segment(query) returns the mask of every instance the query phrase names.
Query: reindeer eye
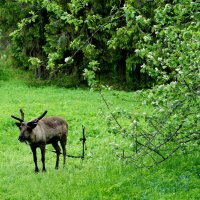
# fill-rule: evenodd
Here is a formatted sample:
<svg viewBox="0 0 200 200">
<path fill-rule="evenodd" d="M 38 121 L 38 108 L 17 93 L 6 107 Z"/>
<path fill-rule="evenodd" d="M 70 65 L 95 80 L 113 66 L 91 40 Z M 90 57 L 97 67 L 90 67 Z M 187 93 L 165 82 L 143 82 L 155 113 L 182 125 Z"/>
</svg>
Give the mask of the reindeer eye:
<svg viewBox="0 0 200 200">
<path fill-rule="evenodd" d="M 32 128 L 28 126 L 27 127 L 27 131 L 31 132 L 32 130 Z"/>
</svg>

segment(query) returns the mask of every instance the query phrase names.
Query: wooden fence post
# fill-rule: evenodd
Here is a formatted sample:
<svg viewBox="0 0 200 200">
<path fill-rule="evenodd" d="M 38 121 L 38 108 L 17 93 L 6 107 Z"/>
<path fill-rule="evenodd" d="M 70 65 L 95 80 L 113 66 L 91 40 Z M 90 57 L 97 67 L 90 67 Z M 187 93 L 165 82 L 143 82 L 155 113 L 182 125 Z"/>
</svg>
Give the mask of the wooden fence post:
<svg viewBox="0 0 200 200">
<path fill-rule="evenodd" d="M 85 132 L 85 127 L 86 126 L 82 125 L 82 132 L 83 136 L 80 140 L 82 141 L 82 158 L 81 156 L 82 160 L 83 160 L 85 156 L 85 145 L 86 141 Z"/>
</svg>

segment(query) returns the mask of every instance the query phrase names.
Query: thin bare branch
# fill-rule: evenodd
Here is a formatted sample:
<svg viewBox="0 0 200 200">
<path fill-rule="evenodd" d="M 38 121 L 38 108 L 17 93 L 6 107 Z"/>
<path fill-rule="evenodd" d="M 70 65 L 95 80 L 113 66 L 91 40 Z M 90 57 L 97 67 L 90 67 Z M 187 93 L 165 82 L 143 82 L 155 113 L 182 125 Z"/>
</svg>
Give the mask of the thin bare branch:
<svg viewBox="0 0 200 200">
<path fill-rule="evenodd" d="M 122 127 L 118 121 L 117 119 L 112 112 L 110 107 L 108 103 L 104 97 L 104 96 L 101 91 L 100 89 L 99 92 L 99 93 L 103 100 L 107 108 L 110 112 L 111 115 L 121 130 L 122 128 Z"/>
</svg>

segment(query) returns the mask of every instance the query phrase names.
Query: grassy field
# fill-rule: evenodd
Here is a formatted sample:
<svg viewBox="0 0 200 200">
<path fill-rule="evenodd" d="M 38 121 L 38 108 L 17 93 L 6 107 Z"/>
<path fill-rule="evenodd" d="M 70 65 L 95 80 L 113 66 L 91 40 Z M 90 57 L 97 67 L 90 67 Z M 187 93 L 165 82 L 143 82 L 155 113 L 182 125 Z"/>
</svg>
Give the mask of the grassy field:
<svg viewBox="0 0 200 200">
<path fill-rule="evenodd" d="M 106 107 L 98 93 L 82 89 L 68 89 L 51 86 L 34 85 L 26 73 L 18 70 L 14 70 L 8 67 L 5 62 L 6 58 L 2 58 L 0 62 L 0 124 L 0 200 L 51 199 L 89 200 L 100 199 L 110 199 L 120 200 L 137 199 L 167 199 L 200 199 L 200 154 L 196 152 L 189 153 L 181 156 L 177 155 L 156 167 L 151 169 L 137 169 L 133 163 L 126 163 L 118 159 L 113 152 L 110 144 L 116 139 L 114 135 L 109 134 L 106 130 L 106 124 L 103 116 L 100 114 Z M 76 155 L 81 154 L 81 144 L 79 140 L 82 132 L 81 127 L 83 123 L 86 127 L 87 145 L 86 157 L 85 160 L 68 158 L 66 168 L 62 169 L 62 161 L 59 170 L 54 170 L 55 162 L 55 154 L 49 151 L 46 152 L 46 164 L 47 172 L 35 174 L 31 151 L 29 146 L 18 142 L 18 130 L 10 116 L 11 115 L 19 116 L 19 108 L 23 108 L 25 115 L 25 119 L 28 120 L 41 114 L 44 110 L 48 110 L 48 116 L 55 115 L 64 117 L 69 122 L 69 133 L 67 149 L 69 154 Z M 122 102 L 119 98 L 115 98 L 108 93 L 106 97 L 113 102 L 114 106 L 131 109 L 135 112 L 144 112 L 144 108 L 139 107 L 138 103 Z M 120 95 L 131 98 L 137 94 L 121 92 Z M 41 170 L 40 153 L 38 150 L 38 163 Z M 52 146 L 47 146 L 47 149 L 51 150 Z"/>
</svg>

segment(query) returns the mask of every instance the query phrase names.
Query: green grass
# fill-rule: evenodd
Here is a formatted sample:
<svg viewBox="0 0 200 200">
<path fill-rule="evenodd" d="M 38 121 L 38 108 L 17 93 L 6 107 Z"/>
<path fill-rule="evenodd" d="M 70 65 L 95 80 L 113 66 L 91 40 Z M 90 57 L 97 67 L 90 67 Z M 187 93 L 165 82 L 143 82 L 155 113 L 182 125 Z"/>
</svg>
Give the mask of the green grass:
<svg viewBox="0 0 200 200">
<path fill-rule="evenodd" d="M 200 199 L 199 189 L 200 181 L 200 154 L 197 152 L 180 156 L 178 154 L 172 158 L 156 167 L 151 169 L 137 169 L 133 163 L 127 163 L 118 159 L 115 155 L 110 145 L 115 139 L 115 135 L 110 135 L 106 130 L 106 124 L 103 116 L 100 114 L 106 107 L 98 93 L 87 90 L 79 89 L 67 89 L 50 86 L 30 86 L 31 81 L 28 74 L 22 71 L 10 68 L 8 62 L 3 58 L 0 64 L 0 136 L 0 199 L 20 200 L 27 199 L 66 199 L 75 200 L 114 199 L 118 200 L 139 199 L 167 199 Z M 87 145 L 86 157 L 84 161 L 77 159 L 68 158 L 66 168 L 62 169 L 62 156 L 59 170 L 54 170 L 55 162 L 55 154 L 49 151 L 46 152 L 46 164 L 47 172 L 35 174 L 31 151 L 29 146 L 18 142 L 18 130 L 13 120 L 9 115 L 14 115 L 19 116 L 19 108 L 23 108 L 25 115 L 25 119 L 28 120 L 41 114 L 44 110 L 48 110 L 48 116 L 55 115 L 64 117 L 69 122 L 69 133 L 67 149 L 69 154 L 76 155 L 81 154 L 81 144 L 79 140 L 82 132 L 81 127 L 83 123 L 86 127 Z M 136 103 L 125 102 L 107 93 L 106 96 L 116 106 L 125 108 L 134 112 L 144 112 L 146 108 L 142 108 Z M 136 94 L 121 92 L 120 95 L 127 98 L 136 98 Z M 38 150 L 38 163 L 41 170 L 40 152 Z M 48 150 L 53 147 L 47 146 Z"/>
</svg>

